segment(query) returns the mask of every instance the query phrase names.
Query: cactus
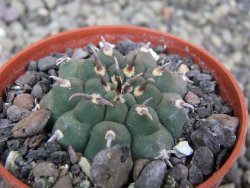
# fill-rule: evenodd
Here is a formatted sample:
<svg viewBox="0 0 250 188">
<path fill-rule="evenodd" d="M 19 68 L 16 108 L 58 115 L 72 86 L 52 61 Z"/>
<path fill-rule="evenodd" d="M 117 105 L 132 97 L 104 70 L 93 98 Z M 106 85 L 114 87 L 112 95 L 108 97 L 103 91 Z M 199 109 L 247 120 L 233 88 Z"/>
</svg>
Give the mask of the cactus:
<svg viewBox="0 0 250 188">
<path fill-rule="evenodd" d="M 134 160 L 141 158 L 153 160 L 163 151 L 172 149 L 175 141 L 181 137 L 184 124 L 188 121 L 188 112 L 184 107 L 194 108 L 182 100 L 187 90 L 187 80 L 184 76 L 174 72 L 168 71 L 165 65 L 159 65 L 155 58 L 151 54 L 149 44 L 147 44 L 143 47 L 135 50 L 124 56 L 107 42 L 102 37 L 103 47 L 99 49 L 92 44 L 88 45 L 93 54 L 87 59 L 76 59 L 70 58 L 60 59 L 59 77 L 51 77 L 57 82 L 46 96 L 40 101 L 40 106 L 51 111 L 51 118 L 47 125 L 48 129 L 52 129 L 53 135 L 50 140 L 56 139 L 65 149 L 70 145 L 77 151 L 82 152 L 89 160 L 93 160 L 97 152 L 103 149 L 117 144 L 130 146 Z"/>
</svg>

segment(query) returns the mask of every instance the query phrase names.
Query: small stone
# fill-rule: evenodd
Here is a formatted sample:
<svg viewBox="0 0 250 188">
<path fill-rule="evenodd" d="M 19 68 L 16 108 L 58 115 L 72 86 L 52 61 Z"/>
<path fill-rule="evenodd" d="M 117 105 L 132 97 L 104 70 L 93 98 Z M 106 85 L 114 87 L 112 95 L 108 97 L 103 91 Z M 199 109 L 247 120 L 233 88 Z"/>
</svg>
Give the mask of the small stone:
<svg viewBox="0 0 250 188">
<path fill-rule="evenodd" d="M 9 124 L 9 125 L 3 128 L 0 128 L 0 143 L 3 142 L 7 141 L 11 136 L 12 138 L 12 132 L 11 131 L 14 126 L 14 124 Z M 0 125 L 1 127 L 1 123 Z"/>
<path fill-rule="evenodd" d="M 20 145 L 20 141 L 18 140 L 10 140 L 8 141 L 7 142 L 7 146 L 10 151 L 18 150 L 18 149 Z"/>
<path fill-rule="evenodd" d="M 33 150 L 32 149 L 28 151 L 27 156 L 27 157 L 29 161 L 44 160 L 48 157 L 48 155 L 45 149 Z"/>
<path fill-rule="evenodd" d="M 12 103 L 12 102 L 14 99 L 16 95 L 15 92 L 10 91 L 7 93 L 6 102 L 7 103 Z"/>
<path fill-rule="evenodd" d="M 10 123 L 11 125 L 11 121 L 8 119 L 0 119 L 0 130 L 5 128 L 9 126 Z"/>
<path fill-rule="evenodd" d="M 34 85 L 34 86 L 31 92 L 31 95 L 36 98 L 40 99 L 49 91 L 50 87 L 50 82 L 46 80 L 42 80 L 44 81 L 41 81 Z"/>
<path fill-rule="evenodd" d="M 182 64 L 178 67 L 177 72 L 183 75 L 186 75 L 187 72 L 189 72 L 189 69 L 187 65 L 186 64 Z"/>
<path fill-rule="evenodd" d="M 13 104 L 17 106 L 21 107 L 30 111 L 33 109 L 34 105 L 34 99 L 32 95 L 28 94 L 21 94 L 19 95 L 14 99 Z"/>
<path fill-rule="evenodd" d="M 28 140 L 27 144 L 29 147 L 30 148 L 34 148 L 38 147 L 43 143 L 46 138 L 46 135 L 44 134 L 39 134 L 37 135 L 36 135 L 32 137 Z"/>
<path fill-rule="evenodd" d="M 222 132 L 223 130 L 223 136 L 224 138 L 222 143 L 220 144 L 226 148 L 230 148 L 233 147 L 236 141 L 236 137 L 235 132 L 234 133 L 231 129 L 225 128 L 223 126 Z"/>
<path fill-rule="evenodd" d="M 13 137 L 17 138 L 22 137 L 26 137 L 35 135 L 41 132 L 45 126 L 47 122 L 50 117 L 50 113 L 48 110 L 44 109 L 40 109 L 40 110 L 33 112 L 27 117 L 24 119 L 23 119 L 16 124 L 12 130 L 13 136 Z"/>
<path fill-rule="evenodd" d="M 81 59 L 83 59 L 89 56 L 89 55 L 88 51 L 81 48 L 76 48 L 73 53 L 72 58 Z"/>
<path fill-rule="evenodd" d="M 133 174 L 133 178 L 135 182 L 138 178 L 140 174 L 143 169 L 150 161 L 147 159 L 139 159 L 135 161 L 134 165 Z"/>
<path fill-rule="evenodd" d="M 7 115 L 9 119 L 13 122 L 17 122 L 29 116 L 31 112 L 28 110 L 18 106 L 14 105 L 10 106 L 7 110 Z"/>
<path fill-rule="evenodd" d="M 194 80 L 195 81 L 197 82 L 202 81 L 211 81 L 212 80 L 212 76 L 209 74 L 204 73 L 200 73 L 200 74 L 195 75 Z"/>
<path fill-rule="evenodd" d="M 87 176 L 91 179 L 92 179 L 91 172 L 91 165 L 87 158 L 83 157 L 81 157 L 79 162 L 78 165 L 80 166 L 82 170 L 86 175 Z"/>
<path fill-rule="evenodd" d="M 197 95 L 190 91 L 189 90 L 185 96 L 185 101 L 190 104 L 193 105 L 198 105 L 200 103 L 200 99 Z"/>
<path fill-rule="evenodd" d="M 58 151 L 62 150 L 61 149 L 61 147 L 57 142 L 53 141 L 51 142 L 47 142 L 45 146 L 45 148 L 48 153 L 52 153 Z"/>
<path fill-rule="evenodd" d="M 79 161 L 79 157 L 78 156 L 74 150 L 72 146 L 69 146 L 68 148 L 68 152 L 71 163 L 74 164 L 78 162 Z"/>
<path fill-rule="evenodd" d="M 38 69 L 38 63 L 35 61 L 30 61 L 30 62 L 27 69 L 29 71 L 37 71 Z"/>
<path fill-rule="evenodd" d="M 185 157 L 191 155 L 193 152 L 193 150 L 189 145 L 187 141 L 181 141 L 177 143 L 173 148 L 174 151 L 175 149 L 176 153 L 175 155 L 179 158 Z"/>
<path fill-rule="evenodd" d="M 189 180 L 193 185 L 197 185 L 203 182 L 203 175 L 201 171 L 197 166 L 193 165 L 189 168 Z"/>
<path fill-rule="evenodd" d="M 222 149 L 224 150 L 220 151 L 216 159 L 216 169 L 219 169 L 224 163 L 227 159 L 230 154 L 227 149 Z"/>
<path fill-rule="evenodd" d="M 55 165 L 51 163 L 44 161 L 42 161 L 35 165 L 35 166 L 32 170 L 33 176 L 36 178 L 45 177 L 54 176 L 58 176 L 58 171 Z"/>
<path fill-rule="evenodd" d="M 205 93 L 210 93 L 215 92 L 215 90 L 216 82 L 214 81 L 201 81 L 199 84 L 199 85 Z"/>
<path fill-rule="evenodd" d="M 149 188 L 153 187 L 156 188 L 160 188 L 163 182 L 164 177 L 166 172 L 166 166 L 165 162 L 161 161 L 152 161 L 143 169 L 138 179 L 135 183 L 135 187 L 140 188 Z"/>
<path fill-rule="evenodd" d="M 202 147 L 197 148 L 194 152 L 194 154 L 192 158 L 192 164 L 196 166 L 200 169 L 203 174 L 204 175 L 208 175 L 213 171 L 214 163 L 214 157 L 212 152 L 206 147 L 200 146 Z"/>
<path fill-rule="evenodd" d="M 233 117 L 225 114 L 214 114 L 209 117 L 206 119 L 210 121 L 213 120 L 217 121 L 225 127 L 230 129 L 231 130 L 232 130 L 235 134 L 239 125 L 239 119 L 237 117 Z"/>
<path fill-rule="evenodd" d="M 51 76 L 57 76 L 57 73 L 55 69 L 51 69 L 48 71 L 48 75 Z"/>
<path fill-rule="evenodd" d="M 196 112 L 200 118 L 205 118 L 209 116 L 213 113 L 212 110 L 212 109 L 205 107 L 198 107 L 196 110 Z"/>
<path fill-rule="evenodd" d="M 70 175 L 65 175 L 67 176 L 63 176 L 58 179 L 56 183 L 53 187 L 54 188 L 73 188 L 71 176 L 70 178 Z"/>
<path fill-rule="evenodd" d="M 105 188 L 116 188 L 120 187 L 126 183 L 127 183 L 130 172 L 132 169 L 133 165 L 133 161 L 132 159 L 130 150 L 128 146 L 122 146 L 116 145 L 112 147 L 102 150 L 95 155 L 92 165 L 92 173 L 93 181 L 96 186 L 99 186 Z"/>
<path fill-rule="evenodd" d="M 57 165 L 62 164 L 69 164 L 70 162 L 69 157 L 67 153 L 68 152 L 62 151 L 58 151 L 51 153 L 48 159 L 48 161 L 50 161 L 55 164 Z"/>
<path fill-rule="evenodd" d="M 194 188 L 194 187 L 191 183 L 191 182 L 185 179 L 183 179 L 180 181 L 179 188 Z"/>
<path fill-rule="evenodd" d="M 169 175 L 175 179 L 175 181 L 179 181 L 183 179 L 187 179 L 188 175 L 188 170 L 186 166 L 181 164 L 178 164 L 171 169 L 170 170 Z"/>
<path fill-rule="evenodd" d="M 80 183 L 80 187 L 83 188 L 90 188 L 91 186 L 91 185 L 90 181 L 86 180 L 84 180 Z"/>
<path fill-rule="evenodd" d="M 5 164 L 5 168 L 9 170 L 11 172 L 15 174 L 17 169 L 18 169 L 18 167 L 15 162 L 15 161 L 20 155 L 21 154 L 17 151 L 10 151 L 6 160 Z"/>
<path fill-rule="evenodd" d="M 48 70 L 56 67 L 56 58 L 55 58 L 51 56 L 49 56 L 39 59 L 38 64 L 38 69 L 41 71 L 46 71 Z"/>
<path fill-rule="evenodd" d="M 73 175 L 75 176 L 79 175 L 79 174 L 81 171 L 80 166 L 78 164 L 74 164 L 72 165 L 70 170 Z"/>
<path fill-rule="evenodd" d="M 26 74 L 20 76 L 15 82 L 17 85 L 21 86 L 28 85 L 32 87 L 35 84 L 39 81 L 39 76 L 35 73 L 37 72 L 29 72 L 25 73 Z"/>
<path fill-rule="evenodd" d="M 223 142 L 224 141 L 223 132 L 221 129 L 221 127 L 217 122 L 213 123 L 205 121 L 204 120 L 203 126 L 200 127 L 191 134 L 191 138 L 193 145 L 197 148 L 200 146 L 205 146 L 209 148 L 214 154 L 218 154 L 218 153 L 220 150 L 221 145 Z"/>
</svg>

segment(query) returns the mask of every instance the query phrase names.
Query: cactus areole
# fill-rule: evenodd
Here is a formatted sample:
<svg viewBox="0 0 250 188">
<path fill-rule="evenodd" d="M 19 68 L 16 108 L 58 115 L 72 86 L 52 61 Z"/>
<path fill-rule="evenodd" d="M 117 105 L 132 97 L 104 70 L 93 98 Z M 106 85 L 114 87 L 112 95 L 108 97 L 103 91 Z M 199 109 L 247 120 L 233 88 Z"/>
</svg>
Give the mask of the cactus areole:
<svg viewBox="0 0 250 188">
<path fill-rule="evenodd" d="M 184 76 L 166 69 L 153 54 L 149 44 L 134 50 L 124 56 L 102 37 L 103 46 L 100 49 L 91 44 L 87 46 L 92 53 L 88 59 L 75 59 L 67 57 L 58 59 L 59 73 L 58 77 L 50 77 L 56 81 L 51 91 L 40 101 L 40 107 L 48 109 L 51 113 L 51 117 L 47 125 L 48 130 L 52 130 L 53 136 L 49 141 L 56 139 L 65 149 L 71 146 L 77 151 L 82 153 L 91 161 L 99 151 L 117 144 L 122 145 L 127 145 L 131 148 L 132 154 L 134 160 L 142 158 L 152 160 L 157 158 L 163 151 L 172 149 L 176 140 L 182 136 L 182 131 L 183 127 L 188 120 L 188 111 L 192 106 L 184 102 L 182 98 L 185 94 L 187 90 L 187 81 Z"/>
</svg>

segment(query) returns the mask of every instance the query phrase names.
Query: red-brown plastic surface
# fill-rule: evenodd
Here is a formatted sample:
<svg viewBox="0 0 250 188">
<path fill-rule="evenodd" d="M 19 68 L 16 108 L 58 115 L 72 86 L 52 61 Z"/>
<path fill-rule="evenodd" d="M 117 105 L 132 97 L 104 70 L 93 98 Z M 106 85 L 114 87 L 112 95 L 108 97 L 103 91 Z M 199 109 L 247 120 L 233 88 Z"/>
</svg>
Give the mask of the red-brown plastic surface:
<svg viewBox="0 0 250 188">
<path fill-rule="evenodd" d="M 11 59 L 0 70 L 0 94 L 3 96 L 7 85 L 14 82 L 19 76 L 25 72 L 29 61 L 38 59 L 48 55 L 52 52 L 63 52 L 68 48 L 84 47 L 89 43 L 97 44 L 102 36 L 108 41 L 114 43 L 125 39 L 129 39 L 136 41 L 150 42 L 154 45 L 161 44 L 166 44 L 168 52 L 172 53 L 176 53 L 183 56 L 191 56 L 195 62 L 213 74 L 218 83 L 221 95 L 233 108 L 235 116 L 239 118 L 240 122 L 240 128 L 239 126 L 237 141 L 231 154 L 225 164 L 209 178 L 205 182 L 198 186 L 198 188 L 203 188 L 216 187 L 238 158 L 245 143 L 245 139 L 248 123 L 248 114 L 245 102 L 245 99 L 239 86 L 228 70 L 214 57 L 204 50 L 188 42 L 170 34 L 144 28 L 131 26 L 98 26 L 94 27 L 88 27 L 65 32 L 46 38 L 28 47 L 21 51 Z M 24 188 L 29 186 L 24 184 L 12 175 L 0 164 L 0 175 L 13 187 L 20 187 Z"/>
</svg>

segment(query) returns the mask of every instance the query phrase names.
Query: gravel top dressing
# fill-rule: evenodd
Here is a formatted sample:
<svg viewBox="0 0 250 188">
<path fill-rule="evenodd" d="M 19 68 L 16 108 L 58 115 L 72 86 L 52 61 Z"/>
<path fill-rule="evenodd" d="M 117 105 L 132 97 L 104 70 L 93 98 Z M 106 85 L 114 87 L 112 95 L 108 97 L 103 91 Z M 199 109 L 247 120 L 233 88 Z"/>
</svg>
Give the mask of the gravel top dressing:
<svg viewBox="0 0 250 188">
<path fill-rule="evenodd" d="M 132 187 L 154 188 L 161 187 L 193 187 L 200 184 L 213 174 L 227 159 L 235 143 L 239 121 L 233 114 L 232 108 L 226 104 L 220 96 L 216 81 L 210 73 L 203 70 L 188 57 L 182 57 L 176 54 L 168 54 L 165 46 L 152 46 L 148 43 L 137 43 L 127 40 L 110 45 L 103 37 L 98 47 L 91 44 L 83 48 L 69 49 L 64 53 L 54 53 L 37 61 L 31 61 L 26 72 L 6 88 L 6 98 L 0 101 L 0 151 L 1 161 L 6 168 L 20 180 L 33 187 L 101 187 L 105 188 Z"/>
</svg>

